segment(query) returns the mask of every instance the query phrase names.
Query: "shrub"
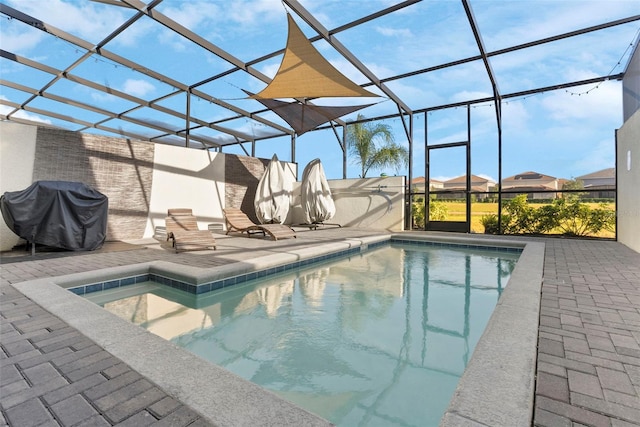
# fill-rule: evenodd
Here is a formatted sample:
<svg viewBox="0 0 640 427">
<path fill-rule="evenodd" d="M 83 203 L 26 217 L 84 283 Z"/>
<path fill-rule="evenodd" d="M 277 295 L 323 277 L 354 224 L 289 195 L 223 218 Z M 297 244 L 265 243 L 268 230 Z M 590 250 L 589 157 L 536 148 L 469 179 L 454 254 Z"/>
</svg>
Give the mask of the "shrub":
<svg viewBox="0 0 640 427">
<path fill-rule="evenodd" d="M 484 234 L 498 234 L 499 232 L 498 216 L 494 214 L 488 214 L 482 216 L 480 221 L 484 228 Z"/>
<path fill-rule="evenodd" d="M 591 233 L 596 234 L 602 230 L 614 231 L 615 223 L 615 212 L 607 208 L 605 203 L 601 203 L 599 208 L 592 209 L 586 204 L 581 202 L 577 196 L 574 196 L 556 200 L 550 206 L 554 208 L 559 219 L 558 223 L 558 227 L 565 235 L 576 236 L 584 236 Z"/>
<path fill-rule="evenodd" d="M 433 221 L 441 221 L 445 220 L 448 214 L 448 209 L 446 205 L 442 202 L 431 200 L 430 203 L 430 213 L 429 218 Z"/>
<path fill-rule="evenodd" d="M 413 225 L 418 228 L 424 228 L 425 224 L 425 206 L 423 201 L 421 200 L 412 203 L 412 209 Z"/>
<path fill-rule="evenodd" d="M 553 200 L 551 204 L 543 206 L 537 209 L 531 207 L 527 202 L 526 195 L 522 194 L 504 204 L 503 209 L 506 213 L 502 215 L 502 229 L 505 234 L 543 234 L 555 230 L 561 231 L 563 235 L 576 236 L 585 236 L 592 233 L 596 234 L 603 230 L 614 231 L 615 223 L 615 212 L 607 208 L 606 203 L 601 203 L 600 207 L 593 209 L 581 201 L 578 195 Z M 489 215 L 481 221 L 485 227 L 485 233 L 497 232 L 497 224 L 498 220 L 496 215 Z"/>
<path fill-rule="evenodd" d="M 447 218 L 448 211 L 446 205 L 442 202 L 435 200 L 435 196 L 432 196 L 429 203 L 430 215 L 429 217 L 431 221 L 441 221 Z M 412 207 L 413 225 L 418 228 L 425 228 L 425 205 L 421 198 L 419 201 L 412 203 Z"/>
<path fill-rule="evenodd" d="M 556 225 L 552 220 L 554 216 L 547 217 L 548 211 L 541 215 L 540 209 L 532 208 L 527 202 L 527 194 L 520 194 L 505 203 L 503 208 L 506 214 L 502 219 L 503 232 L 506 234 L 534 234 L 543 233 L 552 229 Z"/>
</svg>

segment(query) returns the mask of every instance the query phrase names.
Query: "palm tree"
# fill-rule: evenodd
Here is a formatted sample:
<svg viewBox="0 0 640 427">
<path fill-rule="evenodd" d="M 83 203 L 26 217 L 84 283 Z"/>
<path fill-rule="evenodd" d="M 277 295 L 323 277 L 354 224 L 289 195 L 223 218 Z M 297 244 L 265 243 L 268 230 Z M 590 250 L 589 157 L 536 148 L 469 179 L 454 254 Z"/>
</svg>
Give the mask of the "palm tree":
<svg viewBox="0 0 640 427">
<path fill-rule="evenodd" d="M 364 115 L 358 114 L 357 119 L 357 123 L 349 124 L 347 128 L 346 143 L 351 155 L 355 157 L 355 162 L 361 165 L 361 178 L 365 178 L 370 169 L 383 169 L 387 167 L 394 167 L 397 169 L 408 164 L 408 149 L 395 143 L 390 126 L 385 124 L 379 123 L 375 124 L 368 122 L 364 123 L 361 121 L 365 119 Z M 379 147 L 375 144 L 378 140 L 382 143 Z"/>
</svg>

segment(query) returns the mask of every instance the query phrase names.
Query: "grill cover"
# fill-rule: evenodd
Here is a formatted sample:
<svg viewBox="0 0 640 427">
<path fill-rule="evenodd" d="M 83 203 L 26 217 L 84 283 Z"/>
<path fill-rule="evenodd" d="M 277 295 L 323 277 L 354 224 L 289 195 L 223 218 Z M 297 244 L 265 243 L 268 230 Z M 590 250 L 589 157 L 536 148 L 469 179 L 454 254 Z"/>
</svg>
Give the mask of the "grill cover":
<svg viewBox="0 0 640 427">
<path fill-rule="evenodd" d="M 0 200 L 0 209 L 6 224 L 16 234 L 29 242 L 57 248 L 79 251 L 94 250 L 100 248 L 105 242 L 108 210 L 108 198 L 103 194 L 80 182 L 55 181 L 37 181 L 24 190 L 4 193 Z"/>
</svg>

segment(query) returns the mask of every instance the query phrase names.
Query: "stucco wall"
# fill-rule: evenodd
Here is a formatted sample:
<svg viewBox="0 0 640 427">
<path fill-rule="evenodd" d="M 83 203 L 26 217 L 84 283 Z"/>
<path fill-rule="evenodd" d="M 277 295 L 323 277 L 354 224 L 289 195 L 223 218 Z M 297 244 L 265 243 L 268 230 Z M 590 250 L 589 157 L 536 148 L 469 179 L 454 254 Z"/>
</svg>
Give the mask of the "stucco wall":
<svg viewBox="0 0 640 427">
<path fill-rule="evenodd" d="M 623 119 L 625 122 L 631 118 L 636 112 L 640 110 L 640 49 L 637 42 L 640 38 L 639 36 L 636 40 L 635 47 L 631 58 L 624 72 L 623 83 Z"/>
<path fill-rule="evenodd" d="M 336 208 L 336 215 L 327 222 L 354 227 L 368 227 L 396 231 L 403 231 L 404 217 L 404 191 L 405 177 L 379 177 L 375 178 L 336 180 L 328 180 Z M 294 195 L 293 206 L 288 219 L 289 223 L 298 224 L 304 222 L 304 215 L 302 211 L 300 197 L 300 182 L 297 182 L 294 188 Z"/>
<path fill-rule="evenodd" d="M 32 184 L 32 180 L 36 145 L 37 127 L 2 121 L 0 121 L 0 194 L 10 191 L 17 191 L 22 190 Z M 12 232 L 2 219 L 0 222 L 0 251 L 9 250 L 20 242 L 19 237 Z"/>
<path fill-rule="evenodd" d="M 153 237 L 155 226 L 164 226 L 168 208 L 191 208 L 194 214 L 198 219 L 198 224 L 201 229 L 206 229 L 209 223 L 223 223 L 222 208 L 224 203 L 225 185 L 225 155 L 207 151 L 157 144 L 155 151 L 153 174 L 153 189 L 151 197 L 147 226 L 144 233 L 144 237 Z"/>
<path fill-rule="evenodd" d="M 330 181 L 336 207 L 336 216 L 331 220 L 344 226 L 363 227 L 369 227 L 397 231 L 403 230 L 404 218 L 404 193 L 405 177 L 384 177 L 361 179 L 335 180 Z"/>
<path fill-rule="evenodd" d="M 617 167 L 618 203 L 618 240 L 622 243 L 640 253 L 640 124 L 640 110 L 637 110 L 624 124 L 617 132 Z"/>
<path fill-rule="evenodd" d="M 611 177 L 613 178 L 602 178 L 588 179 L 584 179 L 582 180 L 585 187 L 590 186 L 600 186 L 611 185 L 611 186 L 615 185 L 615 178 Z"/>
</svg>

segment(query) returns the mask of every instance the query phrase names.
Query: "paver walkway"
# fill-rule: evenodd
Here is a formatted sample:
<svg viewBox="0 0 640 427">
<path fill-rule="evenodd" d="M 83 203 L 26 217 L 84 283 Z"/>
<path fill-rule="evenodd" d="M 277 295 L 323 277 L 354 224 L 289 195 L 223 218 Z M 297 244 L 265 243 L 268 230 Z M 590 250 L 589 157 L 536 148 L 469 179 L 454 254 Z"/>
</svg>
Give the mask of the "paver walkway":
<svg viewBox="0 0 640 427">
<path fill-rule="evenodd" d="M 0 310 L 2 314 L 0 375 L 1 383 L 0 390 L 2 413 L 0 424 L 19 427 L 34 426 L 145 426 L 149 425 L 184 426 L 202 426 L 209 425 L 196 413 L 171 397 L 116 358 L 9 286 L 2 286 Z"/>
<path fill-rule="evenodd" d="M 546 239 L 545 262 L 541 305 L 535 411 L 535 426 L 640 426 L 640 254 L 618 243 L 572 240 Z"/>
<path fill-rule="evenodd" d="M 85 337 L 19 293 L 10 284 L 38 278 L 154 260 L 162 260 L 203 267 L 219 265 L 278 251 L 280 247 L 289 245 L 304 246 L 340 238 L 371 234 L 375 231 L 339 229 L 300 233 L 297 240 L 270 242 L 257 239 L 217 239 L 220 243 L 218 252 L 175 254 L 165 250 L 143 249 L 122 252 L 41 256 L 19 261 L 3 258 L 0 277 L 0 425 L 21 426 L 157 425 L 178 426 L 208 425 L 204 419 Z M 565 239 L 540 239 L 546 243 L 546 251 L 539 338 L 538 363 L 534 424 L 541 426 L 640 426 L 640 254 L 616 242 L 588 241 Z"/>
</svg>

